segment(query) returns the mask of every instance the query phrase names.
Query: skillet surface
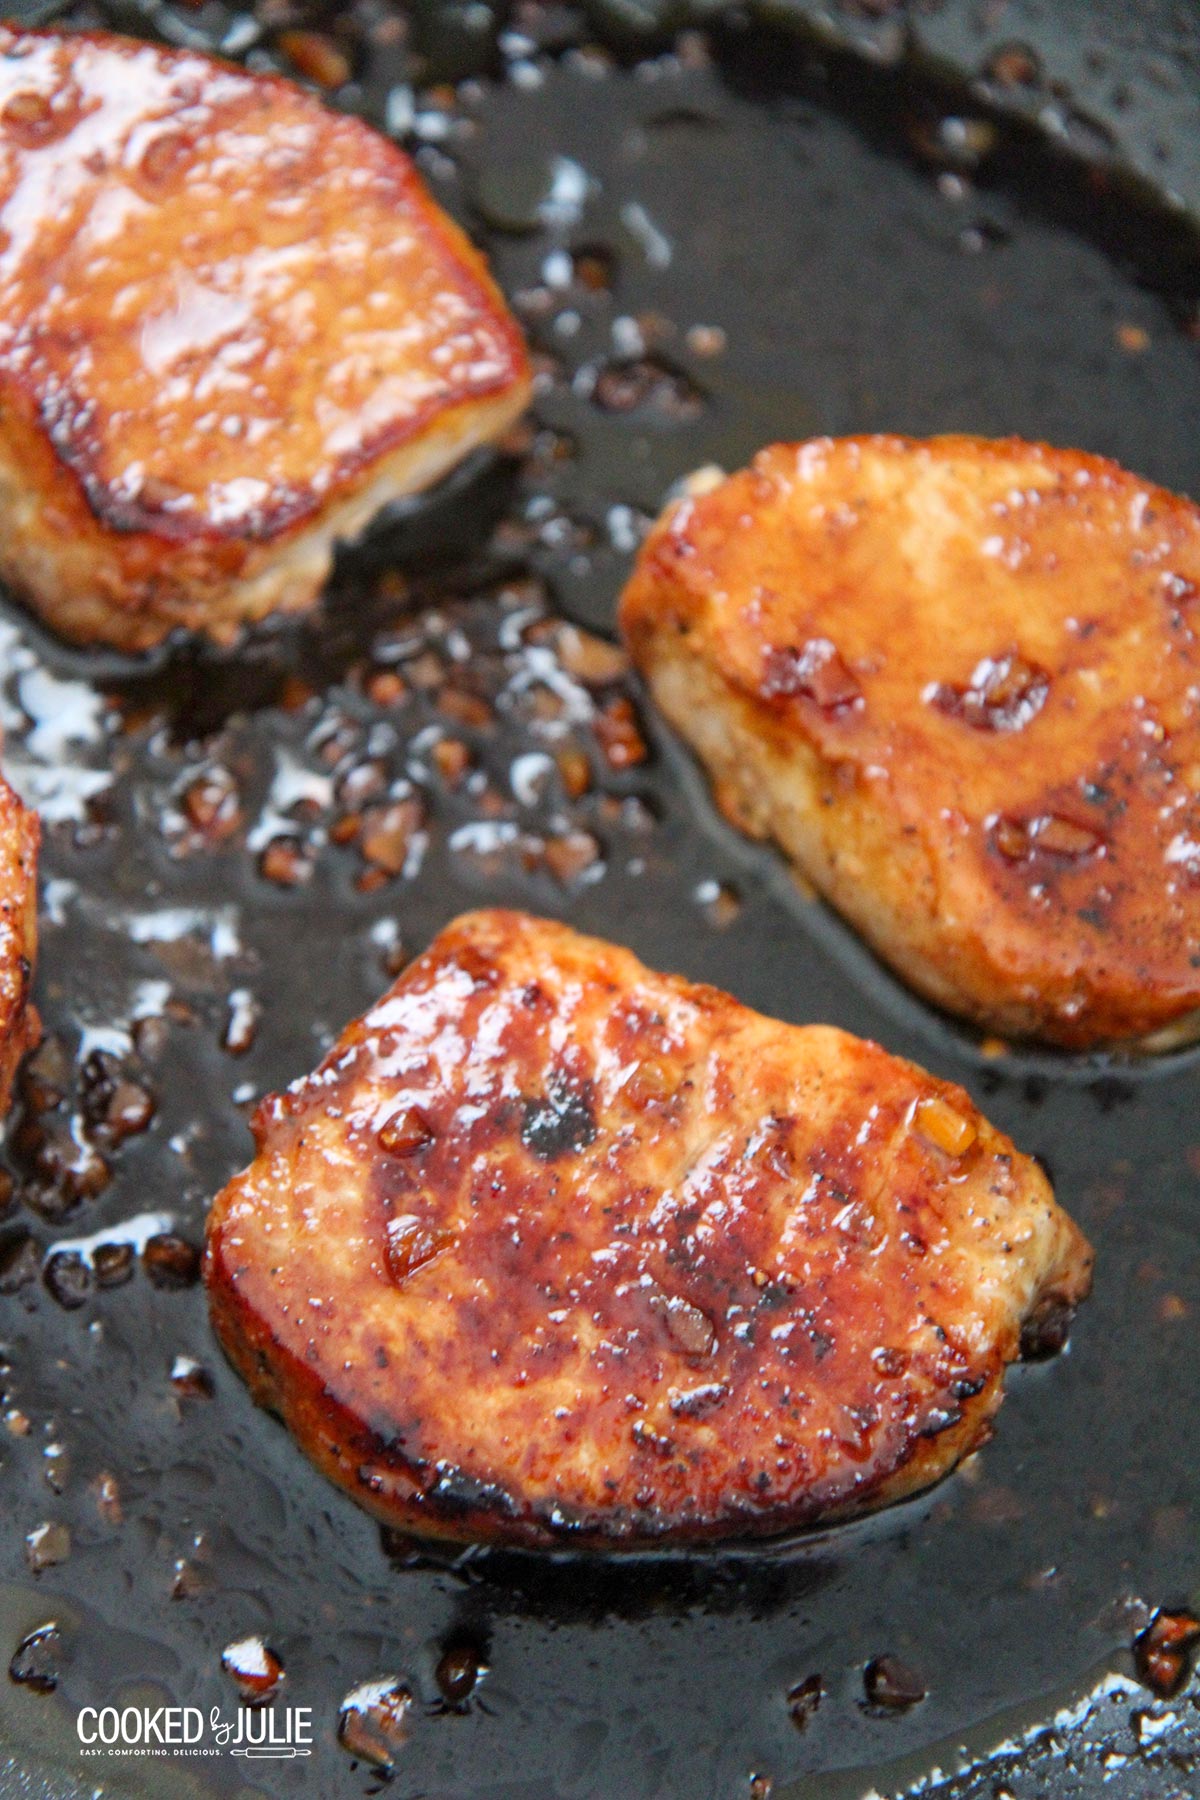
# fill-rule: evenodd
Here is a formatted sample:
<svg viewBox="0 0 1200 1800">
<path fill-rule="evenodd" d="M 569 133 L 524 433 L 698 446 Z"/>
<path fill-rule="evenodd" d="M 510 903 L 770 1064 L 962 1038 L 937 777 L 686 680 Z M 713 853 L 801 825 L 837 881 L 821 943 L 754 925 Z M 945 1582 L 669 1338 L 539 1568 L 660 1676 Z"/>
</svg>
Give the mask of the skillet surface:
<svg viewBox="0 0 1200 1800">
<path fill-rule="evenodd" d="M 1134 1686 L 1128 1644 L 1147 1607 L 1185 1604 L 1197 1588 L 1200 1267 L 1191 1250 L 1200 1215 L 1196 1052 L 1139 1067 L 1021 1052 L 995 1058 L 907 996 L 776 863 L 720 826 L 692 767 L 655 727 L 628 677 L 600 685 L 549 623 L 562 613 L 604 632 L 638 532 L 673 479 L 704 461 L 734 466 L 771 437 L 870 429 L 1011 431 L 1108 453 L 1166 484 L 1200 495 L 1195 255 L 1187 233 L 978 111 L 948 127 L 952 95 L 736 25 L 624 63 L 591 47 L 577 15 L 550 6 L 512 19 L 479 80 L 407 94 L 411 56 L 380 5 L 320 18 L 359 76 L 340 98 L 408 133 L 436 193 L 484 238 L 544 368 L 531 431 L 344 557 L 325 615 L 223 659 L 184 650 L 150 668 L 65 652 L 9 606 L 0 610 L 7 769 L 47 822 L 39 1002 L 49 1031 L 8 1144 L 14 1187 L 0 1238 L 4 1406 L 0 1647 L 53 1619 L 61 1629 L 55 1693 L 4 1683 L 0 1794 L 369 1794 L 381 1780 L 334 1741 L 339 1700 L 362 1680 L 400 1674 L 417 1696 L 391 1791 L 466 1800 L 725 1800 L 768 1778 L 775 1800 L 891 1795 L 1008 1746 L 946 1787 L 956 1795 L 1194 1795 L 1200 1728 L 1191 1697 L 1165 1708 Z M 321 1481 L 219 1359 L 198 1287 L 161 1288 L 136 1254 L 123 1284 L 97 1288 L 70 1245 L 170 1229 L 199 1244 L 208 1196 L 248 1157 L 251 1100 L 302 1071 L 450 916 L 485 899 L 560 915 L 784 1018 L 836 1021 L 965 1084 L 1022 1146 L 1041 1155 L 1099 1252 L 1096 1292 L 1058 1362 L 1016 1372 L 996 1438 L 967 1474 L 880 1518 L 763 1551 L 609 1562 L 476 1553 L 449 1564 L 392 1541 Z M 288 1704 L 313 1707 L 317 1742 L 307 1763 L 81 1763 L 73 1726 L 78 1707 L 149 1698 L 233 1710 L 221 1648 L 256 1632 L 283 1658 Z M 404 873 L 381 880 L 337 824 L 375 780 L 422 803 Z M 863 1705 L 862 1665 L 889 1651 L 919 1670 L 929 1697 L 906 1713 L 877 1717 Z M 432 1670 L 449 1638 L 473 1641 L 491 1669 L 462 1715 L 440 1708 Z M 621 772 L 606 760 L 597 712 L 627 693 L 639 709 L 649 757 Z M 429 73 L 463 74 L 482 56 L 470 7 L 438 16 Z M 153 1122 L 114 1146 L 101 1123 L 119 1079 L 154 1097 Z M 235 16 L 212 6 L 139 14 L 142 27 L 228 39 Z M 196 830 L 197 780 L 229 776 L 228 832 Z M 47 1521 L 69 1527 L 70 1555 L 32 1575 L 25 1535 Z M 788 1718 L 787 1690 L 818 1674 L 826 1697 L 803 1733 Z M 475 774 L 456 780 L 438 737 L 467 745 Z M 122 1519 L 97 1504 L 100 1475 L 114 1477 Z"/>
</svg>

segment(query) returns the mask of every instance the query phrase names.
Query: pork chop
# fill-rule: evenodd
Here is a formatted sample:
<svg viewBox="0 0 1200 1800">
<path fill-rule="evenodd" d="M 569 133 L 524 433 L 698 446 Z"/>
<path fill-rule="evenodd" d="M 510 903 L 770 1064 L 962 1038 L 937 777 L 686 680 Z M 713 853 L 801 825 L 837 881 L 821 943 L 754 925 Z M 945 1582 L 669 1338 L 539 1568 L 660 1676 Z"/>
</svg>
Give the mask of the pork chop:
<svg viewBox="0 0 1200 1800">
<path fill-rule="evenodd" d="M 661 710 L 709 769 L 722 810 L 748 833 L 776 840 L 801 871 L 923 995 L 995 1032 L 1082 1049 L 1134 1040 L 1161 1048 L 1197 1035 L 1200 1009 L 1200 509 L 1094 456 L 1011 440 L 863 438 L 770 447 L 745 470 L 669 507 L 645 544 L 620 606 L 624 634 Z"/>
<path fill-rule="evenodd" d="M 631 1546 L 783 1531 L 892 1501 L 937 1480 L 986 1436 L 1023 1333 L 1055 1337 L 1089 1285 L 1091 1252 L 1035 1165 L 982 1117 L 963 1091 L 837 1029 L 774 1023 L 714 989 L 648 971 L 627 951 L 532 917 L 492 911 L 453 922 L 311 1074 L 259 1108 L 256 1159 L 215 1200 L 207 1226 L 206 1277 L 216 1333 L 258 1400 L 278 1412 L 316 1465 L 383 1520 L 425 1533 L 499 1542 Z"/>
<path fill-rule="evenodd" d="M 530 375 L 521 337 L 479 254 L 431 199 L 404 153 L 358 120 L 332 112 L 286 80 L 244 72 L 205 56 L 104 34 L 0 29 L 0 573 L 63 637 L 142 651 L 182 626 L 228 642 L 245 622 L 310 606 L 328 574 L 335 540 L 355 537 L 384 502 L 429 486 L 474 447 L 501 434 L 526 404 Z"/>
</svg>

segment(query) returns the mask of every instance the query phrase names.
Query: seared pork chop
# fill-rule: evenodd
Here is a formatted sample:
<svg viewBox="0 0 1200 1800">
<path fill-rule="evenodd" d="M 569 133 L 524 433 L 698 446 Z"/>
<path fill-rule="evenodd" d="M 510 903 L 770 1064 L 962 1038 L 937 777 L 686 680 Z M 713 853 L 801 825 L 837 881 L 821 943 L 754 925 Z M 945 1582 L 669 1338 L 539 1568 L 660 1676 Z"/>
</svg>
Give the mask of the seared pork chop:
<svg viewBox="0 0 1200 1800">
<path fill-rule="evenodd" d="M 521 337 L 479 255 L 428 195 L 406 156 L 356 119 L 331 112 L 287 81 L 241 71 L 193 52 L 169 50 L 108 35 L 0 30 L 0 572 L 64 637 L 141 651 L 181 625 L 229 641 L 244 622 L 310 606 L 328 573 L 335 540 L 355 536 L 384 502 L 428 486 L 475 446 L 500 434 L 525 406 L 530 376 Z"/>
<path fill-rule="evenodd" d="M 624 633 L 662 711 L 702 758 L 726 815 L 752 834 L 776 839 L 802 872 L 923 995 L 990 1029 L 1078 1048 L 1142 1039 L 1156 1048 L 1197 1034 L 1200 1004 L 1200 509 L 1096 457 L 1013 441 L 876 437 L 772 446 L 746 470 L 668 508 L 644 546 L 620 607 Z"/>
<path fill-rule="evenodd" d="M 15 1073 L 23 1056 L 40 1041 L 40 1024 L 30 996 L 37 941 L 37 859 L 40 831 L 37 815 L 26 809 L 6 782 L 0 777 L 0 1118 L 7 1112 Z"/>
<path fill-rule="evenodd" d="M 565 1540 L 613 1547 L 775 1532 L 889 1502 L 937 1480 L 986 1435 L 1024 1328 L 1056 1327 L 1088 1289 L 1091 1252 L 1037 1168 L 979 1114 L 965 1092 L 836 1029 L 771 1022 L 716 990 L 648 971 L 628 951 L 516 913 L 485 912 L 458 919 L 339 1042 L 316 1072 L 259 1108 L 256 1159 L 215 1201 L 208 1223 L 206 1274 L 215 1330 L 257 1399 L 280 1414 L 316 1465 L 383 1520 L 432 1534 L 539 1545 Z"/>
</svg>

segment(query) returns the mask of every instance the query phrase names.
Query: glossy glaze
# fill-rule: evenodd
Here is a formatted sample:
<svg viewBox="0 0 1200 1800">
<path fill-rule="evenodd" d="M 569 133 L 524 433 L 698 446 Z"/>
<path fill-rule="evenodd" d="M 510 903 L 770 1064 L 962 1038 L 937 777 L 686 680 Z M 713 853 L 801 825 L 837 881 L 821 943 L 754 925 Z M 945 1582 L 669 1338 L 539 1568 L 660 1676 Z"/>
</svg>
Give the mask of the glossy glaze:
<svg viewBox="0 0 1200 1800">
<path fill-rule="evenodd" d="M 258 1160 L 217 1198 L 209 1221 L 207 1275 L 216 1331 L 259 1398 L 280 1411 L 313 1460 L 380 1516 L 452 1535 L 538 1543 L 563 1538 L 619 1544 L 770 1532 L 882 1502 L 936 1479 L 983 1436 L 1025 1320 L 1052 1303 L 1074 1304 L 1086 1289 L 1091 1255 L 1036 1167 L 984 1121 L 965 1093 L 839 1030 L 774 1024 L 713 989 L 650 973 L 628 952 L 522 914 L 470 914 L 448 928 L 310 1077 L 261 1107 Z"/>
<path fill-rule="evenodd" d="M 163 604 L 158 588 L 244 575 L 249 547 L 278 542 L 360 489 L 390 454 L 436 442 L 440 468 L 501 426 L 523 402 L 528 375 L 521 339 L 479 255 L 428 196 L 407 157 L 356 119 L 334 114 L 286 81 L 248 74 L 207 57 L 95 34 L 22 33 L 0 30 L 0 386 L 8 444 L 20 443 L 58 512 L 46 535 L 87 528 L 117 565 L 111 585 L 138 586 L 142 609 Z M 21 566 L 14 575 L 53 614 L 63 606 L 43 578 Z"/>
<path fill-rule="evenodd" d="M 646 546 L 623 600 L 623 628 L 664 709 L 716 774 L 725 810 L 756 833 L 774 836 L 885 956 L 932 998 L 994 1028 L 1080 1047 L 1193 1027 L 1200 991 L 1200 510 L 1099 458 L 1030 444 L 959 438 L 822 440 L 763 451 L 750 469 L 669 510 Z"/>
</svg>

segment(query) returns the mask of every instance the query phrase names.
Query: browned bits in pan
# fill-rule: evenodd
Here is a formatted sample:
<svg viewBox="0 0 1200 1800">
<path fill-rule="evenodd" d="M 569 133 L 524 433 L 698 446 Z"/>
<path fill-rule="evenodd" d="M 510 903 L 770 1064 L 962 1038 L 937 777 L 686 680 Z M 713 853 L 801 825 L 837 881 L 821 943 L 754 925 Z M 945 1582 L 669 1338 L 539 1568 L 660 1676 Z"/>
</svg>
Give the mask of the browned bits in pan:
<svg viewBox="0 0 1200 1800">
<path fill-rule="evenodd" d="M 442 1652 L 435 1669 L 435 1679 L 440 1694 L 447 1705 L 459 1709 L 465 1707 L 488 1669 L 476 1646 L 466 1642 L 452 1642 Z"/>
<path fill-rule="evenodd" d="M 103 1522 L 110 1527 L 117 1527 L 123 1522 L 124 1514 L 119 1483 L 116 1476 L 109 1471 L 101 1471 L 91 1485 L 97 1512 Z"/>
<path fill-rule="evenodd" d="M 1190 1671 L 1195 1650 L 1200 1640 L 1200 1621 L 1190 1613 L 1159 1611 L 1145 1630 L 1135 1639 L 1133 1651 L 1138 1678 L 1160 1698 L 1171 1698 L 1180 1690 Z"/>
<path fill-rule="evenodd" d="M 135 1265 L 134 1249 L 128 1242 L 103 1242 L 94 1249 L 92 1260 L 97 1285 L 103 1288 L 119 1286 L 132 1278 Z"/>
<path fill-rule="evenodd" d="M 398 800 L 378 808 L 369 809 L 364 816 L 360 847 L 365 861 L 389 876 L 398 876 L 404 871 L 415 836 L 423 823 L 423 807 L 418 799 L 411 797 Z"/>
<path fill-rule="evenodd" d="M 569 887 L 596 867 L 601 857 L 601 848 L 597 840 L 587 831 L 573 831 L 547 839 L 543 852 L 546 864 L 558 881 Z"/>
<path fill-rule="evenodd" d="M 625 696 L 617 696 L 601 708 L 595 719 L 594 730 L 602 751 L 610 767 L 617 771 L 622 771 L 644 762 L 649 753 L 637 723 L 632 703 Z"/>
<path fill-rule="evenodd" d="M 142 1252 L 142 1261 L 147 1275 L 154 1286 L 169 1290 L 190 1287 L 198 1281 L 200 1268 L 200 1250 L 176 1233 L 158 1233 L 147 1239 Z"/>
<path fill-rule="evenodd" d="M 86 1304 L 94 1289 L 95 1279 L 92 1267 L 77 1251 L 63 1251 L 52 1254 L 46 1262 L 43 1279 L 53 1299 L 66 1310 L 74 1310 Z"/>
<path fill-rule="evenodd" d="M 314 869 L 314 858 L 310 849 L 296 837 L 281 835 L 270 841 L 261 855 L 259 867 L 263 878 L 277 886 L 290 887 L 304 885 L 311 880 Z"/>
<path fill-rule="evenodd" d="M 926 1688 L 921 1676 L 908 1665 L 893 1655 L 884 1654 L 869 1662 L 864 1671 L 864 1687 L 868 1706 L 884 1712 L 899 1712 L 908 1710 L 926 1698 Z"/>
<path fill-rule="evenodd" d="M 687 376 L 655 358 L 647 357 L 633 361 L 608 365 L 597 375 L 592 396 L 596 405 L 605 412 L 627 414 L 646 409 L 676 423 L 693 420 L 704 411 L 704 397 Z"/>
<path fill-rule="evenodd" d="M 25 1540 L 27 1564 L 33 1573 L 38 1574 L 47 1569 L 63 1563 L 70 1557 L 72 1549 L 72 1536 L 69 1528 L 64 1522 L 50 1521 L 39 1525 L 28 1533 Z"/>
<path fill-rule="evenodd" d="M 276 40 L 280 48 L 300 74 L 323 88 L 332 89 L 344 86 L 352 74 L 350 62 L 342 49 L 330 37 L 315 31 L 298 29 L 282 32 Z"/>
<path fill-rule="evenodd" d="M 226 769 L 218 765 L 204 770 L 189 783 L 182 796 L 182 809 L 189 825 L 209 845 L 224 841 L 236 831 L 241 821 L 239 792 L 233 775 Z"/>
<path fill-rule="evenodd" d="M 41 1274 L 42 1260 L 35 1239 L 27 1231 L 15 1231 L 0 1241 L 0 1295 L 11 1295 L 35 1282 Z"/>
<path fill-rule="evenodd" d="M 175 1396 L 180 1400 L 207 1400 L 212 1398 L 215 1388 L 211 1373 L 194 1357 L 181 1354 L 175 1358 L 171 1366 L 169 1379 Z"/>
<path fill-rule="evenodd" d="M 802 1731 L 808 1728 L 820 1705 L 824 1694 L 824 1687 L 820 1675 L 811 1675 L 790 1690 L 787 1696 L 787 1704 L 789 1715 L 794 1726 Z"/>
</svg>

